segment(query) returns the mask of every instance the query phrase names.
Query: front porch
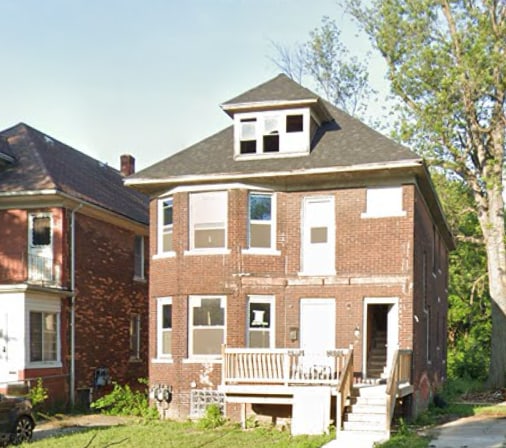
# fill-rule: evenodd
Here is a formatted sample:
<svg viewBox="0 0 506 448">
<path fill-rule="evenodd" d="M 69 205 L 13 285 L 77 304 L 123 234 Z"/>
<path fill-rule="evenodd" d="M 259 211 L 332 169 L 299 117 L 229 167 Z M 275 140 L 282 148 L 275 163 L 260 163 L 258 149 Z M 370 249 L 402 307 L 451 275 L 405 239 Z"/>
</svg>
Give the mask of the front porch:
<svg viewBox="0 0 506 448">
<path fill-rule="evenodd" d="M 364 385 L 354 375 L 354 351 L 352 347 L 329 350 L 317 356 L 304 353 L 303 349 L 253 349 L 231 348 L 223 346 L 222 380 L 219 389 L 225 396 L 225 403 L 241 403 L 241 419 L 244 427 L 246 420 L 246 404 L 288 405 L 292 406 L 292 432 L 298 434 L 305 433 L 299 428 L 293 427 L 312 419 L 324 420 L 316 422 L 316 431 L 327 431 L 330 424 L 331 403 L 335 402 L 335 410 L 336 431 L 355 430 L 356 424 L 348 428 L 346 422 L 353 411 L 357 388 Z M 411 378 L 412 350 L 397 350 L 387 377 L 382 383 L 380 393 L 382 400 L 381 416 L 373 430 L 389 435 L 395 404 L 398 399 L 413 393 Z M 303 423 L 303 430 L 307 430 L 307 424 Z M 369 423 L 364 428 L 372 428 Z"/>
</svg>

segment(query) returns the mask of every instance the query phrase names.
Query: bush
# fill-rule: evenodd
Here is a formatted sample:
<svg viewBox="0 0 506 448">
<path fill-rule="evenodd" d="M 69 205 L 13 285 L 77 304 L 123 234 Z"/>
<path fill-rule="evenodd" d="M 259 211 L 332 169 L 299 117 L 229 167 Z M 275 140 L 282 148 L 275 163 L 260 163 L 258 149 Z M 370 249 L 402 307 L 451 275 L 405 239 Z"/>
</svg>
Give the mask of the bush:
<svg viewBox="0 0 506 448">
<path fill-rule="evenodd" d="M 98 410 L 105 414 L 110 415 L 137 416 L 152 420 L 159 419 L 159 414 L 156 408 L 149 405 L 149 401 L 147 391 L 133 391 L 128 385 L 122 386 L 114 382 L 114 387 L 112 392 L 102 397 L 91 403 L 90 408 Z M 145 383 L 145 380 L 139 380 L 140 383 Z"/>
<path fill-rule="evenodd" d="M 36 385 L 30 388 L 28 395 L 28 397 L 31 401 L 34 407 L 38 407 L 47 400 L 48 396 L 48 391 L 43 385 L 42 379 L 39 377 L 37 380 Z"/>
<path fill-rule="evenodd" d="M 224 425 L 226 421 L 222 414 L 221 409 L 217 404 L 212 404 L 207 406 L 205 414 L 198 422 L 198 427 L 202 429 L 213 429 Z"/>
</svg>

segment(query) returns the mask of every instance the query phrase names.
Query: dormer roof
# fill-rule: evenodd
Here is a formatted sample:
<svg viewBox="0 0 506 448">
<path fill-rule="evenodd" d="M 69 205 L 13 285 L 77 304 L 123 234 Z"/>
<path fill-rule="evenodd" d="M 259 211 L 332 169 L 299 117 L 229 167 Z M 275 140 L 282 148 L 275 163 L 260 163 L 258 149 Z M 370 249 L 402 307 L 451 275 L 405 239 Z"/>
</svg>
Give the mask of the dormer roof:
<svg viewBox="0 0 506 448">
<path fill-rule="evenodd" d="M 289 108 L 298 107 L 310 107 L 317 116 L 321 122 L 330 121 L 332 117 L 321 98 L 313 92 L 297 83 L 284 74 L 279 74 L 278 76 L 243 93 L 223 103 L 221 107 L 226 113 L 233 117 L 236 112 L 246 112 Z"/>
</svg>

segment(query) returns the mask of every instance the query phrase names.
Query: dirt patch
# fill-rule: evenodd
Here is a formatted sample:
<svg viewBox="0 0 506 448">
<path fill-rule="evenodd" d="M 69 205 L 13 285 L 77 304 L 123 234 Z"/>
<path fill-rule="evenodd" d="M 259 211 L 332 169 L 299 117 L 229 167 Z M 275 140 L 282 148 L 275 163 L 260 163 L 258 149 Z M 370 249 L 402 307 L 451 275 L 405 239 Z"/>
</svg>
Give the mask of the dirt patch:
<svg viewBox="0 0 506 448">
<path fill-rule="evenodd" d="M 133 421 L 134 417 L 128 417 L 110 416 L 98 414 L 86 414 L 88 415 L 58 416 L 37 423 L 33 436 L 34 441 L 54 436 L 72 433 L 96 427 L 104 427 L 122 425 L 127 424 Z"/>
</svg>

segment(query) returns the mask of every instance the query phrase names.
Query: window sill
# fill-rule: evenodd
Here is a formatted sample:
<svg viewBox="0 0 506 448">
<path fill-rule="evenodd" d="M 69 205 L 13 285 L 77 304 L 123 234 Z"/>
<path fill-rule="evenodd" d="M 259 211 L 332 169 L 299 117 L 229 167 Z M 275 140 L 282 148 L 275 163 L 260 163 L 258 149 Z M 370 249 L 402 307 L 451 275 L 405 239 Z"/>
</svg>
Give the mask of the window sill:
<svg viewBox="0 0 506 448">
<path fill-rule="evenodd" d="M 55 361 L 51 362 L 29 362 L 26 367 L 28 369 L 36 369 L 55 368 L 59 368 L 63 367 L 61 361 Z"/>
<path fill-rule="evenodd" d="M 174 362 L 173 358 L 172 357 L 169 357 L 165 358 L 152 358 L 151 361 L 152 364 L 173 364 Z"/>
<path fill-rule="evenodd" d="M 171 252 L 158 253 L 153 255 L 152 258 L 154 260 L 158 259 L 171 258 L 176 256 L 176 252 L 174 251 L 169 251 Z"/>
<path fill-rule="evenodd" d="M 212 355 L 208 357 L 202 356 L 197 356 L 189 358 L 183 359 L 183 364 L 203 364 L 201 363 L 209 364 L 222 364 L 223 362 L 222 358 L 217 355 Z"/>
<path fill-rule="evenodd" d="M 128 362 L 131 363 L 141 363 L 144 361 L 140 358 L 134 357 L 130 357 Z"/>
<path fill-rule="evenodd" d="M 230 249 L 191 249 L 193 250 L 184 251 L 184 255 L 187 256 L 193 256 L 212 255 L 228 255 L 232 252 L 231 251 Z"/>
<path fill-rule="evenodd" d="M 361 213 L 361 218 L 366 219 L 388 218 L 405 217 L 407 215 L 406 211 L 402 211 L 400 212 L 388 214 L 382 214 L 366 213 L 368 212 Z"/>
<path fill-rule="evenodd" d="M 145 283 L 147 283 L 147 279 L 144 277 L 134 276 L 133 279 L 134 282 Z"/>
<path fill-rule="evenodd" d="M 262 255 L 273 256 L 277 256 L 281 255 L 281 251 L 274 249 L 267 249 L 251 248 L 249 249 L 244 249 L 240 252 L 245 255 Z"/>
</svg>

